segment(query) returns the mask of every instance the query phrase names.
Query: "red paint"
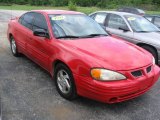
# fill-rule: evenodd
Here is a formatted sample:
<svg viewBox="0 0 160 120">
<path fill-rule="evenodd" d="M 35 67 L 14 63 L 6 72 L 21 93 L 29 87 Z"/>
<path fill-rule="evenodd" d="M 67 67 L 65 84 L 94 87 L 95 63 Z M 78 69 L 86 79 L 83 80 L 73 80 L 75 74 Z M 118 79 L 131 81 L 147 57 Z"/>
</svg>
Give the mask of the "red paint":
<svg viewBox="0 0 160 120">
<path fill-rule="evenodd" d="M 48 14 L 80 14 L 82 13 L 67 11 L 34 11 L 42 13 L 45 17 L 47 21 L 49 28 L 49 32 L 51 36 L 51 39 L 43 38 L 34 36 L 31 30 L 28 29 L 18 23 L 18 18 L 10 21 L 8 31 L 8 39 L 9 37 L 9 33 L 13 35 L 16 41 L 18 47 L 18 51 L 24 54 L 45 69 L 52 75 L 54 69 L 53 65 L 56 60 L 58 60 L 66 64 L 71 70 L 73 74 L 76 83 L 77 91 L 79 95 L 83 96 L 103 102 L 108 103 L 112 103 L 124 101 L 129 99 L 134 98 L 144 93 L 152 87 L 152 86 L 158 79 L 160 73 L 160 69 L 156 65 L 152 65 L 152 55 L 146 51 L 139 47 L 130 43 L 124 41 L 110 36 L 106 37 L 86 38 L 79 39 L 73 40 L 62 40 L 55 39 L 51 31 L 51 26 L 49 21 Z M 93 80 L 91 76 L 90 77 L 90 72 L 91 68 L 103 68 L 108 69 L 119 72 L 125 75 L 128 78 L 125 80 L 108 82 L 104 82 Z M 143 76 L 136 78 L 131 75 L 131 71 L 135 71 L 136 70 L 143 70 Z M 146 69 L 148 66 L 152 66 L 152 70 L 150 73 L 146 73 Z"/>
</svg>

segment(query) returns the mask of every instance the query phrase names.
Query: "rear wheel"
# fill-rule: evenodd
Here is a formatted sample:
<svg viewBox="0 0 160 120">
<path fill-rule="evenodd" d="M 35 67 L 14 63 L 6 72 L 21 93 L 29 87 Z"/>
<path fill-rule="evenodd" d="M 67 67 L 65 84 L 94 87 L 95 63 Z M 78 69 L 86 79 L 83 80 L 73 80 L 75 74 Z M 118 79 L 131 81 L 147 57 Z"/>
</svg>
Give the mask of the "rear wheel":
<svg viewBox="0 0 160 120">
<path fill-rule="evenodd" d="M 56 65 L 55 72 L 55 82 L 57 90 L 62 97 L 68 100 L 72 100 L 76 98 L 77 96 L 76 87 L 74 81 L 74 79 L 72 73 L 69 68 L 65 65 L 60 63 L 61 64 Z"/>
<path fill-rule="evenodd" d="M 156 52 L 152 47 L 148 46 L 140 46 L 152 54 L 155 59 L 155 63 L 158 64 L 158 57 Z"/>
<path fill-rule="evenodd" d="M 10 37 L 10 45 L 12 54 L 16 57 L 20 56 L 20 53 L 18 52 L 16 42 L 14 38 L 12 37 Z"/>
</svg>

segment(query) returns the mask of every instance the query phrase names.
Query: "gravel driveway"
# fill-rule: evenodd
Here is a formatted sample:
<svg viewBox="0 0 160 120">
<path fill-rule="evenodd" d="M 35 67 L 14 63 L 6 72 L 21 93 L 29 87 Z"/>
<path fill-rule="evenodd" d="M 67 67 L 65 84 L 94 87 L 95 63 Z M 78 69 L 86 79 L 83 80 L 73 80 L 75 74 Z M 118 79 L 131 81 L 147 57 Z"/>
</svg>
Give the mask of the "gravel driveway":
<svg viewBox="0 0 160 120">
<path fill-rule="evenodd" d="M 160 81 L 158 81 L 156 85 L 147 93 L 135 99 L 126 102 L 115 104 L 110 105 L 101 103 L 95 101 L 80 97 L 73 101 L 68 101 L 59 96 L 55 88 L 54 83 L 49 74 L 37 65 L 24 56 L 17 58 L 13 57 L 10 51 L 9 44 L 6 37 L 6 32 L 8 20 L 13 16 L 20 15 L 26 11 L 12 11 L 0 10 L 0 93 L 2 101 L 2 120 L 160 120 Z"/>
</svg>

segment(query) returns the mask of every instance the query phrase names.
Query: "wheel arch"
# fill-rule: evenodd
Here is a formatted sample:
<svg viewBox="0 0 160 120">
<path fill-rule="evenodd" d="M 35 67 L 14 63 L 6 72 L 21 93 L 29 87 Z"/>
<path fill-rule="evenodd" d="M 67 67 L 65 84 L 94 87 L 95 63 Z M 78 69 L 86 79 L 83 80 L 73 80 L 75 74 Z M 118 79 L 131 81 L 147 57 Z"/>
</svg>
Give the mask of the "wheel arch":
<svg viewBox="0 0 160 120">
<path fill-rule="evenodd" d="M 9 38 L 13 37 L 12 33 L 9 33 L 9 37 L 8 35 L 9 39 L 10 42 L 11 39 Z"/>
<path fill-rule="evenodd" d="M 63 61 L 59 59 L 57 59 L 53 61 L 52 64 L 52 70 L 51 74 L 53 78 L 54 76 L 54 71 L 57 65 L 61 63 L 62 64 L 63 64 L 68 67 L 68 68 L 72 73 L 72 71 L 68 65 Z"/>
<path fill-rule="evenodd" d="M 144 43 L 138 43 L 137 45 L 141 47 L 144 46 L 148 46 L 154 49 L 157 55 L 158 58 L 158 53 L 156 48 L 154 46 Z"/>
<path fill-rule="evenodd" d="M 158 64 L 158 58 L 159 58 L 157 49 L 153 46 L 145 43 L 138 43 L 137 45 L 143 48 L 143 46 L 147 46 L 151 48 L 155 51 L 156 57 L 156 64 Z"/>
</svg>

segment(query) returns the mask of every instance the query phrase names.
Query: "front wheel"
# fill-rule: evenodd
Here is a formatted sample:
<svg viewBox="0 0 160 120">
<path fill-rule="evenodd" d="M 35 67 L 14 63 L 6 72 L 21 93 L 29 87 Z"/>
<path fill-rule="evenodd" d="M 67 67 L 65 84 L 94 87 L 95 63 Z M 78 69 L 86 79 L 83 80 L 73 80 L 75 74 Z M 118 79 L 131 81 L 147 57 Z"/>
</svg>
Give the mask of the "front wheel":
<svg viewBox="0 0 160 120">
<path fill-rule="evenodd" d="M 20 53 L 18 52 L 16 42 L 14 38 L 12 36 L 10 39 L 10 43 L 12 54 L 16 57 L 20 56 Z"/>
<path fill-rule="evenodd" d="M 55 69 L 55 82 L 57 90 L 62 97 L 68 100 L 72 100 L 76 98 L 77 96 L 76 87 L 74 81 L 74 79 L 72 73 L 68 67 L 66 65 L 62 64 L 58 64 Z"/>
</svg>

